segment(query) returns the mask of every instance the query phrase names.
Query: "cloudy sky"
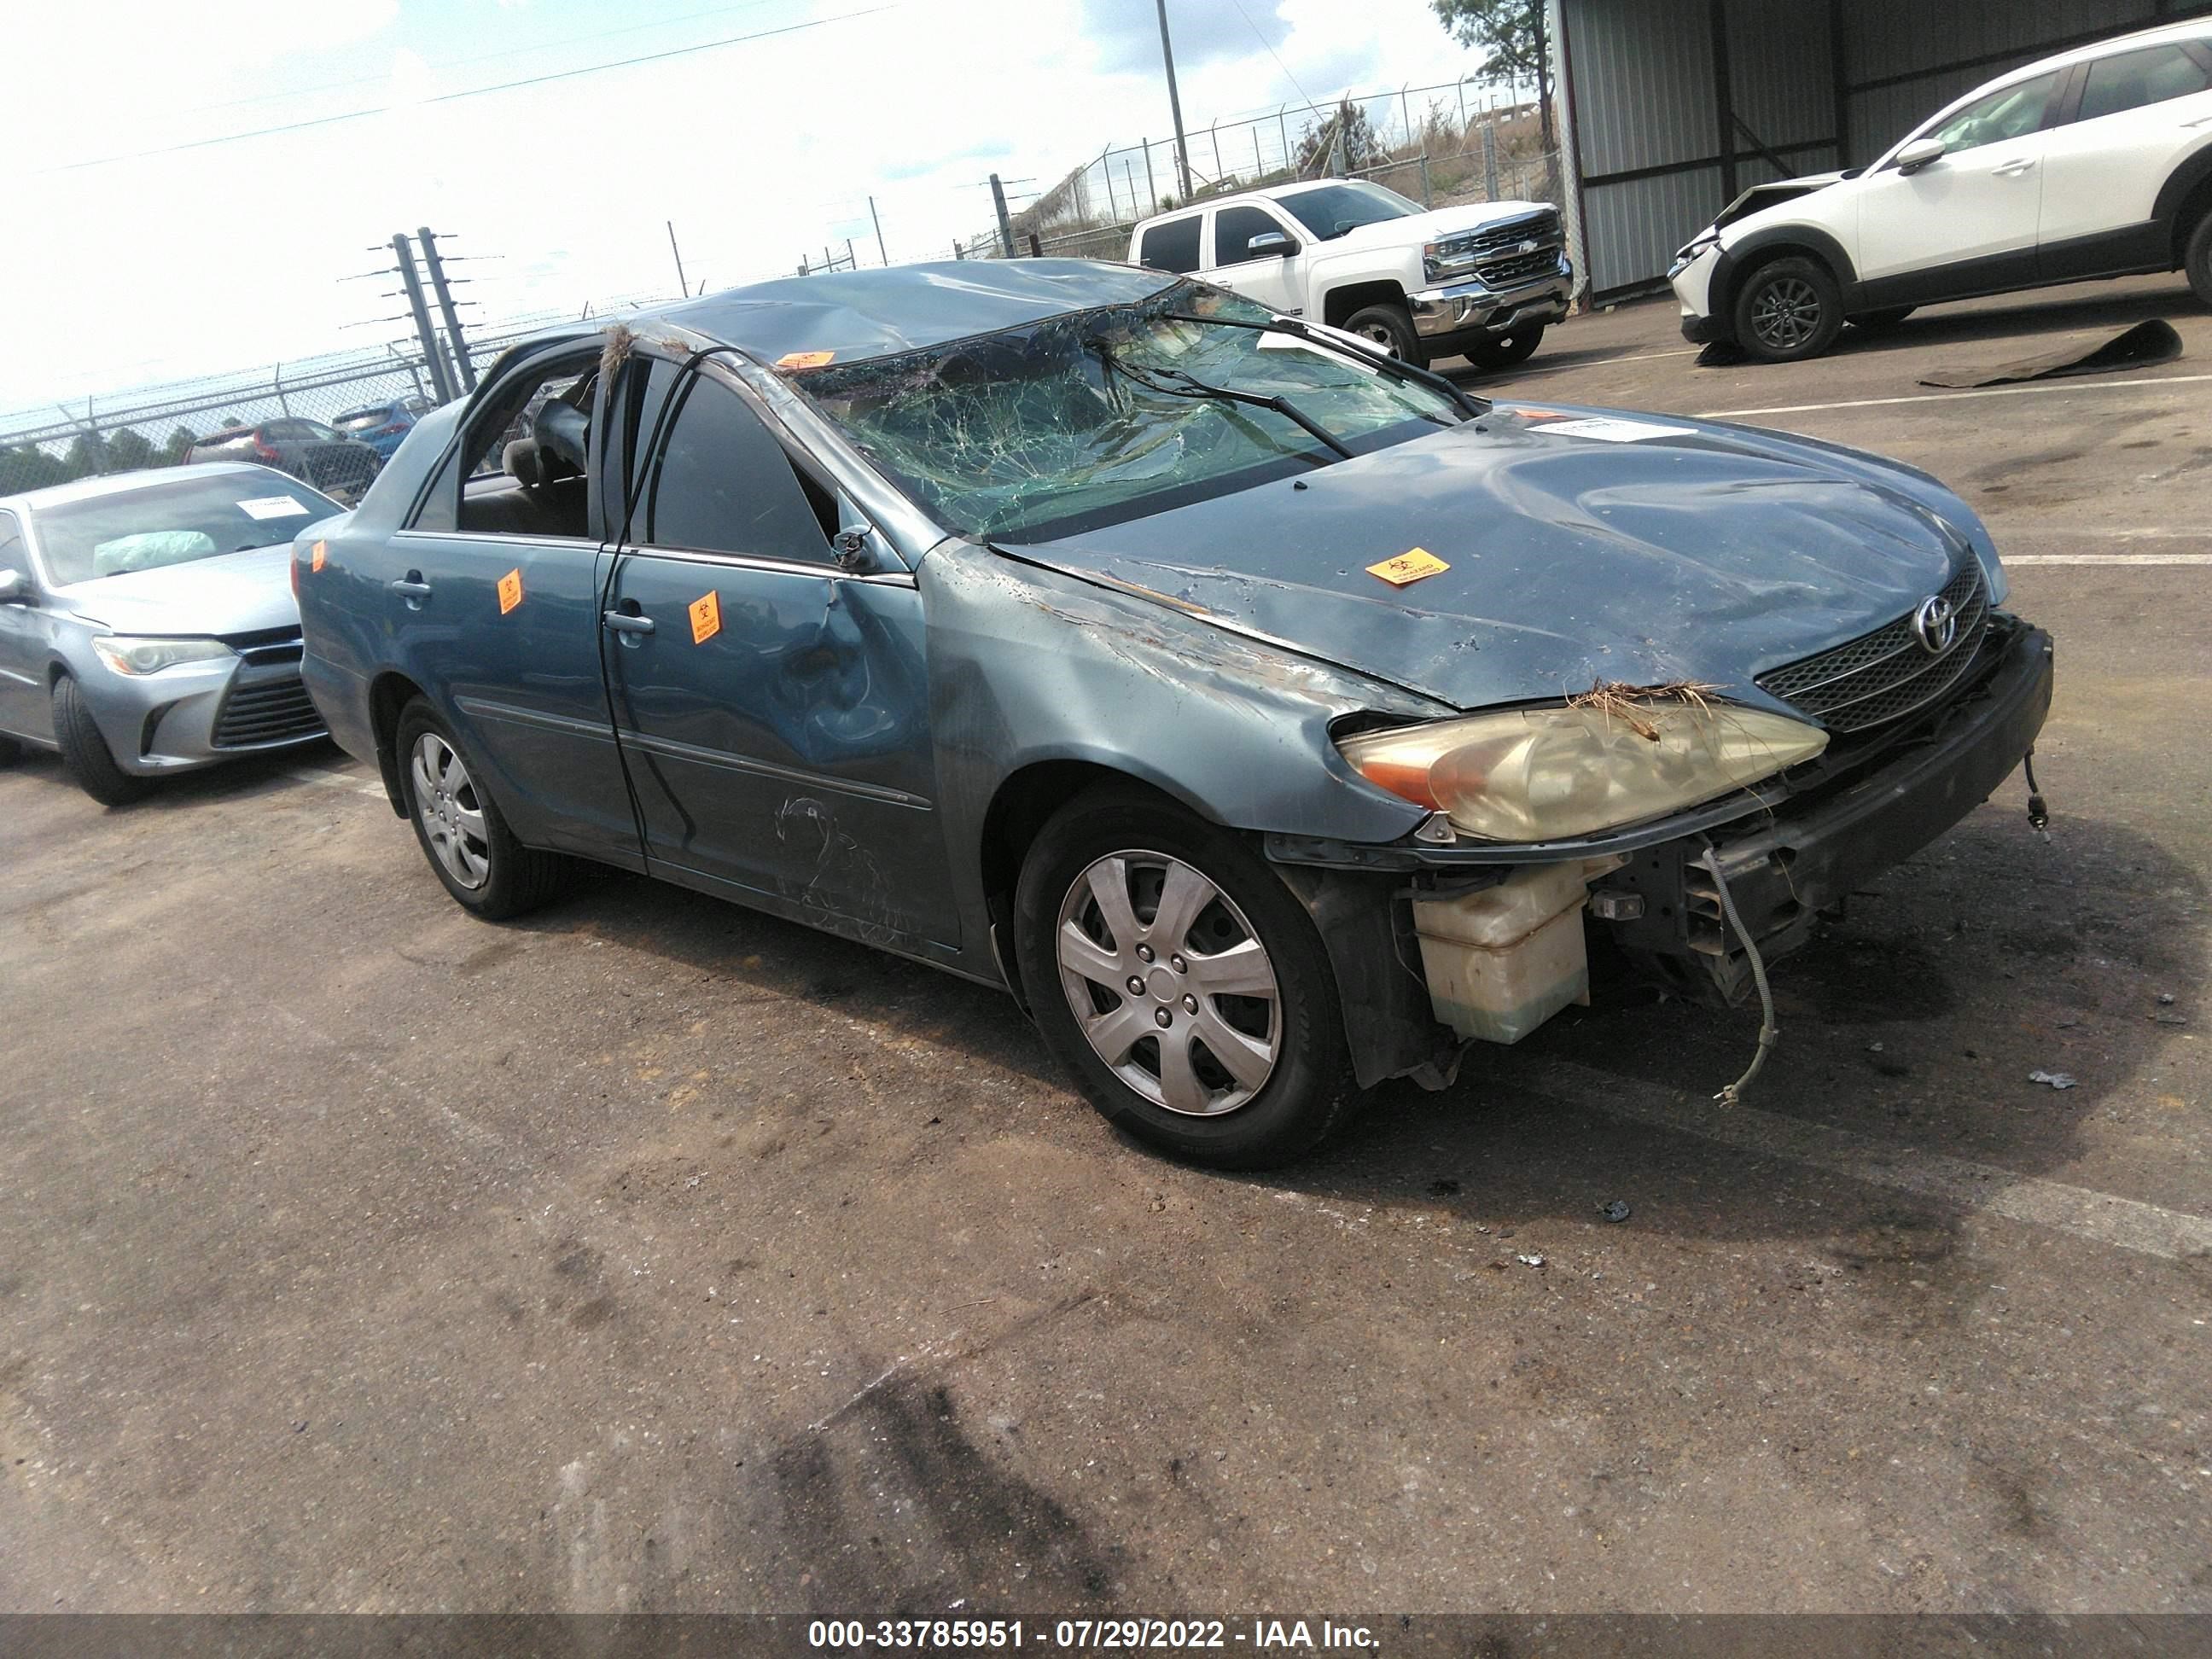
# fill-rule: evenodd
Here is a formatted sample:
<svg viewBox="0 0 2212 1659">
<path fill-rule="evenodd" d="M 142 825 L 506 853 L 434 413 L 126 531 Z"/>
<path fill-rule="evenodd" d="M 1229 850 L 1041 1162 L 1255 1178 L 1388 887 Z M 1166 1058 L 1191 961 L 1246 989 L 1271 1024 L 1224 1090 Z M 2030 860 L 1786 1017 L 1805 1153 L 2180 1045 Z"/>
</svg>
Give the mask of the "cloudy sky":
<svg viewBox="0 0 2212 1659">
<path fill-rule="evenodd" d="M 7 9 L 0 55 L 14 70 L 0 112 L 15 245 L 0 265 L 0 298 L 23 328 L 0 369 L 0 411 L 400 337 L 389 280 L 341 280 L 387 264 L 370 246 L 426 222 L 478 261 L 462 266 L 485 319 L 673 289 L 665 221 L 674 221 L 690 283 L 721 287 L 786 270 L 848 237 L 874 257 L 867 197 L 874 193 L 891 260 L 939 257 L 990 223 L 989 173 L 1049 184 L 1088 155 L 1170 131 L 1152 0 L 356 0 L 78 1 Z M 1169 0 L 1186 124 L 1192 129 L 1310 97 L 1449 81 L 1474 67 L 1420 0 Z M 563 78 L 565 71 L 652 54 L 655 60 Z"/>
</svg>

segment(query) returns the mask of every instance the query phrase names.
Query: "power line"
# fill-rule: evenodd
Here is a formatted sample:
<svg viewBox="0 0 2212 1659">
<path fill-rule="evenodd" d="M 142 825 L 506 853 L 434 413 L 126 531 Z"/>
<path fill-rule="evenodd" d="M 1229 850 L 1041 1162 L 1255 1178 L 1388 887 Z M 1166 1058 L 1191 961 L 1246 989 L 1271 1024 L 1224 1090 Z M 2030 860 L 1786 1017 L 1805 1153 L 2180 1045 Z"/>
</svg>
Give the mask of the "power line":
<svg viewBox="0 0 2212 1659">
<path fill-rule="evenodd" d="M 890 3 L 772 29 L 490 85 L 445 93 L 398 105 L 380 106 L 269 127 L 36 169 L 31 176 L 40 176 L 189 151 L 347 122 L 385 113 L 538 86 L 812 29 L 896 9 L 898 0 Z"/>
<path fill-rule="evenodd" d="M 1314 101 L 1288 69 L 1265 35 L 1257 27 L 1245 9 L 1242 0 L 1232 0 L 1239 15 L 1249 28 L 1310 107 L 1314 107 Z"/>
</svg>

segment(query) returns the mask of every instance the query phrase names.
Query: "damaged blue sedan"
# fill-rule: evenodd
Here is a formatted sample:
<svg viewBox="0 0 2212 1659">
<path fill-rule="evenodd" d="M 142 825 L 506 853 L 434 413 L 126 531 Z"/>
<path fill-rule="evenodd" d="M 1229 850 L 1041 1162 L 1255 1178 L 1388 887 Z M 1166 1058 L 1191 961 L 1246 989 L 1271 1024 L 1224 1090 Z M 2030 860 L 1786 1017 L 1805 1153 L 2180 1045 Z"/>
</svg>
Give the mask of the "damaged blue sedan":
<svg viewBox="0 0 2212 1659">
<path fill-rule="evenodd" d="M 469 401 L 425 416 L 355 511 L 295 548 L 308 684 L 337 740 L 374 765 L 450 895 L 488 919 L 542 902 L 579 858 L 643 872 L 1009 990 L 1098 1109 L 1148 1142 L 1194 1162 L 1248 1168 L 1298 1156 L 1386 1078 L 1443 1085 L 1472 1044 L 1514 1042 L 1587 993 L 1593 933 L 1681 989 L 1734 1002 L 1868 875 L 1923 846 L 1987 797 L 2030 753 L 2052 691 L 2049 638 L 2003 609 L 2006 579 L 1985 528 L 1955 495 L 1909 467 L 1800 439 L 1684 419 L 1485 401 L 1367 344 L 1182 277 L 1082 261 L 934 264 L 770 283 L 681 303 L 623 327 L 553 332 L 512 349 Z"/>
</svg>

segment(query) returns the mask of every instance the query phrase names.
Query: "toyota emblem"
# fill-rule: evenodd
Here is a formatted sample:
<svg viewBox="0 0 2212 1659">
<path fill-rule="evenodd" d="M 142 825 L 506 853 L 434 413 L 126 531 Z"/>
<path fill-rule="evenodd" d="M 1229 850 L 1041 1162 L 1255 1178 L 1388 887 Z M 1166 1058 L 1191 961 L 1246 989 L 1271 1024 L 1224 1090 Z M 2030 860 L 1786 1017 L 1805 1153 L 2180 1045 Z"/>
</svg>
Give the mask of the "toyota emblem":
<svg viewBox="0 0 2212 1659">
<path fill-rule="evenodd" d="M 1921 645 L 1929 654 L 1940 656 L 1950 648 L 1954 642 L 1957 629 L 1957 613 L 1951 601 L 1939 594 L 1923 600 L 1912 617 L 1912 629 Z"/>
</svg>

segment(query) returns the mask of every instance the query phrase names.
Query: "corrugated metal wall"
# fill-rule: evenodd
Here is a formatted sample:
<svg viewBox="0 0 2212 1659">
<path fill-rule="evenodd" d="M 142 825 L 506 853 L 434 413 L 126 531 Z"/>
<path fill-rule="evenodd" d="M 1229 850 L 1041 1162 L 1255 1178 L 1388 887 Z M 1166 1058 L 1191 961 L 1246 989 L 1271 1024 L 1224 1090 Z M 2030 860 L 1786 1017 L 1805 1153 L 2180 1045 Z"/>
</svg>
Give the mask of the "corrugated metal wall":
<svg viewBox="0 0 2212 1659">
<path fill-rule="evenodd" d="M 1826 0 L 1721 0 L 1729 99 L 1741 125 L 1732 129 L 1735 155 L 1724 159 L 1713 0 L 1563 0 L 1562 83 L 1571 101 L 1589 287 L 1602 295 L 1661 282 L 1674 250 L 1717 214 L 1728 199 L 1726 161 L 1733 160 L 1735 186 L 1867 161 L 1944 103 L 2017 64 L 2085 40 L 2203 9 L 2187 0 L 1843 0 L 1833 14 Z M 1760 154 L 1761 146 L 1781 158 L 1779 170 Z"/>
</svg>

